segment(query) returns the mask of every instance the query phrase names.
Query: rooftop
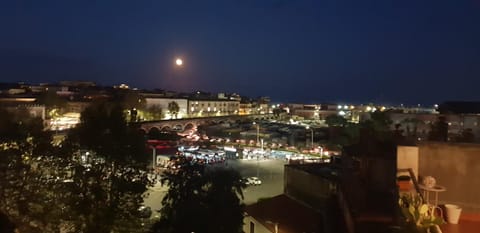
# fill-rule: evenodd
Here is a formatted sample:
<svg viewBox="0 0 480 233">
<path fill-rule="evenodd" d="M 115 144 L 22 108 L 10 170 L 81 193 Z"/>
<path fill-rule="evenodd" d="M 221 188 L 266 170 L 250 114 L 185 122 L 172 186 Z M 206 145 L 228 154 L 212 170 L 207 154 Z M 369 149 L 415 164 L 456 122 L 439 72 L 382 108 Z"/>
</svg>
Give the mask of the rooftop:
<svg viewBox="0 0 480 233">
<path fill-rule="evenodd" d="M 267 200 L 260 201 L 246 207 L 246 213 L 255 219 L 272 232 L 274 232 L 274 225 L 270 223 L 278 223 L 279 233 L 296 233 L 298 232 L 319 233 L 323 232 L 322 218 L 321 214 L 312 209 L 297 202 L 282 194 L 283 195 L 276 196 Z"/>
</svg>

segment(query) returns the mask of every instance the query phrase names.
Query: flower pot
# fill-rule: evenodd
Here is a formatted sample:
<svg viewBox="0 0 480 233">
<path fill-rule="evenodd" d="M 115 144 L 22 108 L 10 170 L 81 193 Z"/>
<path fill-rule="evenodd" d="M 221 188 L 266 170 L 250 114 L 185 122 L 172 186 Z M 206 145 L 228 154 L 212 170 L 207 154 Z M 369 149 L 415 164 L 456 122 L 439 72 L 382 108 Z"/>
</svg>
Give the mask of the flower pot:
<svg viewBox="0 0 480 233">
<path fill-rule="evenodd" d="M 412 185 L 411 181 L 397 181 L 397 185 L 398 185 L 400 191 L 410 191 L 412 187 Z"/>
<path fill-rule="evenodd" d="M 451 224 L 458 224 L 459 218 L 462 210 L 459 206 L 450 204 L 445 204 L 447 222 Z"/>
</svg>

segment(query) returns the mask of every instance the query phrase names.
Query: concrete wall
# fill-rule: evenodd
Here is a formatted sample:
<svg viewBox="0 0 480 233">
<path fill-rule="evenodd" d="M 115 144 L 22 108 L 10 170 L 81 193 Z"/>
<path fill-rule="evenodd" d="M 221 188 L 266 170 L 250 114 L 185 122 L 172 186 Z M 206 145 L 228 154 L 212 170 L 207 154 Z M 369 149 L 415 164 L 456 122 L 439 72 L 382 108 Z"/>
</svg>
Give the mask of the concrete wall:
<svg viewBox="0 0 480 233">
<path fill-rule="evenodd" d="M 251 223 L 253 223 L 253 232 L 256 233 L 272 233 L 271 231 L 267 229 L 267 228 L 254 218 L 250 216 L 246 215 L 244 218 L 243 232 L 246 233 L 250 233 L 251 231 Z"/>
<path fill-rule="evenodd" d="M 439 203 L 450 203 L 459 205 L 467 212 L 480 213 L 480 144 L 452 143 L 429 143 L 419 144 L 419 176 L 433 176 L 436 180 L 438 185 L 446 186 L 447 191 L 439 194 Z"/>
<path fill-rule="evenodd" d="M 418 155 L 419 152 L 418 147 L 414 146 L 398 146 L 397 149 L 397 169 L 404 169 L 411 168 L 415 174 L 415 175 L 418 181 L 418 164 L 419 160 Z M 397 176 L 400 175 L 404 175 L 402 174 L 397 174 Z M 405 175 L 409 174 L 407 172 Z"/>
<path fill-rule="evenodd" d="M 301 165 L 294 165 L 290 166 L 286 165 L 284 171 L 284 193 L 288 196 L 295 200 L 298 200 L 310 206 L 315 209 L 319 209 L 324 207 L 324 200 L 329 197 L 332 193 L 336 192 L 336 185 L 331 181 L 318 175 L 312 174 L 300 169 L 295 167 Z"/>
</svg>

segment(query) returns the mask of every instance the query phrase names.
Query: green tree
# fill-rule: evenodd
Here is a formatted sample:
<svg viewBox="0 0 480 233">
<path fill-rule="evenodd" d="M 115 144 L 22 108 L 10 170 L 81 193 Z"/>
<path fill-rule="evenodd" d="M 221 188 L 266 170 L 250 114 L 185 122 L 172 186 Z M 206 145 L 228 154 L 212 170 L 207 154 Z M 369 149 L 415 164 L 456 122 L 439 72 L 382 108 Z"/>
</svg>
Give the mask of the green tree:
<svg viewBox="0 0 480 233">
<path fill-rule="evenodd" d="M 330 115 L 326 117 L 325 122 L 329 127 L 334 127 L 334 126 L 338 127 L 342 127 L 346 125 L 347 124 L 347 120 L 344 117 L 336 115 Z"/>
<path fill-rule="evenodd" d="M 107 102 L 99 102 L 91 105 L 84 110 L 81 115 L 81 122 L 69 135 L 69 139 L 74 141 L 82 148 L 94 151 L 99 155 L 105 158 L 108 162 L 124 164 L 133 163 L 146 163 L 148 159 L 145 155 L 145 140 L 138 130 L 128 125 L 125 118 L 122 106 L 120 104 Z"/>
<path fill-rule="evenodd" d="M 274 108 L 272 111 L 273 114 L 277 117 L 284 113 L 286 113 L 286 110 L 279 108 Z"/>
<path fill-rule="evenodd" d="M 448 122 L 447 124 L 446 119 L 444 116 L 440 116 L 436 122 L 431 125 L 431 129 L 428 135 L 429 140 L 438 141 L 444 141 L 444 142 L 448 141 Z"/>
<path fill-rule="evenodd" d="M 45 181 L 47 176 L 52 176 L 46 171 L 56 171 L 60 170 L 58 167 L 52 168 L 53 165 L 50 160 L 45 158 L 51 157 L 54 154 L 55 150 L 51 143 L 51 134 L 47 132 L 43 131 L 43 123 L 41 119 L 37 118 L 33 118 L 20 109 L 18 112 L 9 112 L 4 109 L 0 109 L 0 154 L 0 211 L 6 214 L 22 232 L 49 232 L 50 228 L 58 224 L 58 216 L 54 218 L 48 219 L 56 211 L 51 208 L 58 208 L 53 205 L 55 196 L 57 190 L 49 183 Z"/>
<path fill-rule="evenodd" d="M 126 125 L 121 119 L 122 111 L 102 105 L 94 105 L 84 116 L 84 121 L 79 129 L 73 130 L 60 148 L 47 148 L 37 141 L 37 137 L 45 137 L 41 142 L 47 142 L 49 134 L 45 134 L 38 120 L 34 119 L 18 118 L 12 113 L 0 109 L 1 124 L 7 123 L 5 128 L 0 126 L 0 212 L 5 213 L 21 232 L 113 232 L 142 232 L 141 222 L 137 214 L 137 209 L 142 203 L 146 187 L 151 184 L 146 175 L 144 162 L 136 155 L 119 154 L 112 156 L 101 155 L 96 157 L 94 161 L 86 162 L 82 161 L 78 153 L 78 148 L 89 148 L 100 153 L 119 152 L 107 150 L 109 145 L 101 144 L 121 141 L 127 143 L 123 149 L 133 154 L 135 145 L 130 142 L 143 142 L 143 138 L 135 139 L 128 127 L 123 127 L 114 123 Z M 83 137 L 92 137 L 98 132 L 104 132 L 107 139 L 96 144 Z M 99 131 L 92 131 L 92 124 L 107 121 L 106 116 L 112 125 L 105 126 Z M 119 139 L 115 137 L 126 137 L 133 140 Z M 97 110 L 97 116 L 88 114 L 93 114 Z M 87 147 L 82 143 L 90 143 Z"/>
<path fill-rule="evenodd" d="M 178 103 L 174 101 L 173 101 L 169 103 L 168 104 L 168 109 L 170 113 L 173 117 L 173 118 L 177 118 L 177 116 L 179 112 L 180 109 Z"/>
<path fill-rule="evenodd" d="M 390 132 L 391 130 L 390 125 L 391 127 L 392 122 L 386 112 L 376 111 L 372 113 L 371 112 L 371 117 L 370 121 L 373 123 L 373 127 L 374 127 L 376 131 L 383 132 Z"/>
<path fill-rule="evenodd" d="M 175 164 L 181 168 L 174 170 L 169 170 L 162 175 L 161 182 L 169 186 L 168 192 L 162 201 L 161 218 L 153 227 L 151 232 L 174 233 L 188 233 L 192 232 L 201 233 L 221 233 L 225 232 L 238 233 L 242 232 L 244 206 L 240 203 L 240 198 L 243 198 L 242 189 L 246 186 L 241 180 L 240 174 L 236 170 L 219 168 L 207 169 L 202 165 L 194 163 L 193 164 L 184 157 L 179 157 Z"/>
<path fill-rule="evenodd" d="M 128 125 L 125 119 L 123 108 L 120 104 L 101 102 L 90 106 L 81 114 L 81 123 L 69 134 L 65 144 L 77 151 L 81 149 L 86 149 L 95 153 L 97 159 L 101 159 L 99 163 L 95 165 L 91 164 L 87 167 L 80 165 L 76 167 L 75 174 L 82 174 L 74 178 L 74 184 L 85 184 L 83 185 L 72 185 L 72 193 L 82 193 L 82 198 L 72 203 L 83 203 L 75 206 L 74 211 L 82 216 L 85 232 L 108 232 L 114 229 L 132 232 L 140 230 L 140 219 L 135 215 L 138 207 L 143 203 L 143 194 L 151 183 L 146 176 L 146 166 L 149 157 L 145 155 L 145 139 L 138 130 Z M 96 219 L 102 219 L 101 223 Z"/>
<path fill-rule="evenodd" d="M 141 110 L 145 110 L 146 106 L 146 101 L 144 97 L 137 91 L 125 89 L 116 89 L 112 94 L 112 102 L 119 103 L 123 109 L 124 110 L 125 110 L 129 113 L 128 117 L 130 122 L 134 122 L 138 121 L 138 111 Z"/>
<path fill-rule="evenodd" d="M 365 154 L 380 154 L 373 150 L 377 142 L 393 143 L 394 135 L 394 131 L 392 131 L 390 127 L 392 122 L 386 113 L 377 111 L 372 113 L 370 119 L 361 122 L 357 124 L 353 123 L 344 123 L 336 117 L 331 119 L 331 127 L 329 127 L 329 142 L 330 146 L 341 149 L 354 145 L 359 146 L 361 143 L 361 149 L 365 149 Z"/>
<path fill-rule="evenodd" d="M 49 117 L 53 117 L 63 112 L 67 106 L 68 102 L 67 99 L 61 97 L 57 95 L 55 91 L 48 91 L 41 93 L 36 99 L 36 103 L 45 105 L 47 113 L 48 113 Z"/>
<path fill-rule="evenodd" d="M 156 105 L 151 105 L 153 106 L 148 107 L 146 111 L 150 114 L 152 119 L 155 120 L 161 120 L 163 118 L 163 114 L 162 109 L 160 106 Z"/>
</svg>

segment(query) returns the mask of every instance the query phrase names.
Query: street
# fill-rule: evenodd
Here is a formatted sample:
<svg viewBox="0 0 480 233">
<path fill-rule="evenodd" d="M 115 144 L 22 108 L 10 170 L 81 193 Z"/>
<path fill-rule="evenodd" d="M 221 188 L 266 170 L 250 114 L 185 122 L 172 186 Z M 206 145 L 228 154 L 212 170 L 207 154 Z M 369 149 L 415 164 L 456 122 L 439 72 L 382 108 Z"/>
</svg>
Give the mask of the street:
<svg viewBox="0 0 480 233">
<path fill-rule="evenodd" d="M 259 198 L 263 198 L 275 196 L 283 193 L 284 166 L 285 162 L 284 160 L 277 160 L 270 159 L 266 160 L 232 160 L 228 161 L 228 166 L 238 170 L 243 177 L 248 177 L 257 176 L 262 182 L 262 184 L 257 186 L 248 186 L 244 191 L 244 203 L 248 205 L 257 202 Z M 257 163 L 258 165 L 258 177 L 257 174 Z"/>
<path fill-rule="evenodd" d="M 262 182 L 262 184 L 257 186 L 248 186 L 244 191 L 244 203 L 247 205 L 257 202 L 259 198 L 263 198 L 272 197 L 283 193 L 284 166 L 285 162 L 284 160 L 277 160 L 270 159 L 266 160 L 228 160 L 225 166 L 231 167 L 239 171 L 242 176 L 245 177 L 257 176 Z M 150 188 L 144 200 L 144 205 L 151 207 L 153 212 L 152 216 L 153 218 L 158 217 L 158 213 L 155 211 L 161 209 L 161 202 L 168 188 L 157 183 L 155 186 Z M 257 174 L 257 169 L 258 171 L 258 177 Z"/>
</svg>

